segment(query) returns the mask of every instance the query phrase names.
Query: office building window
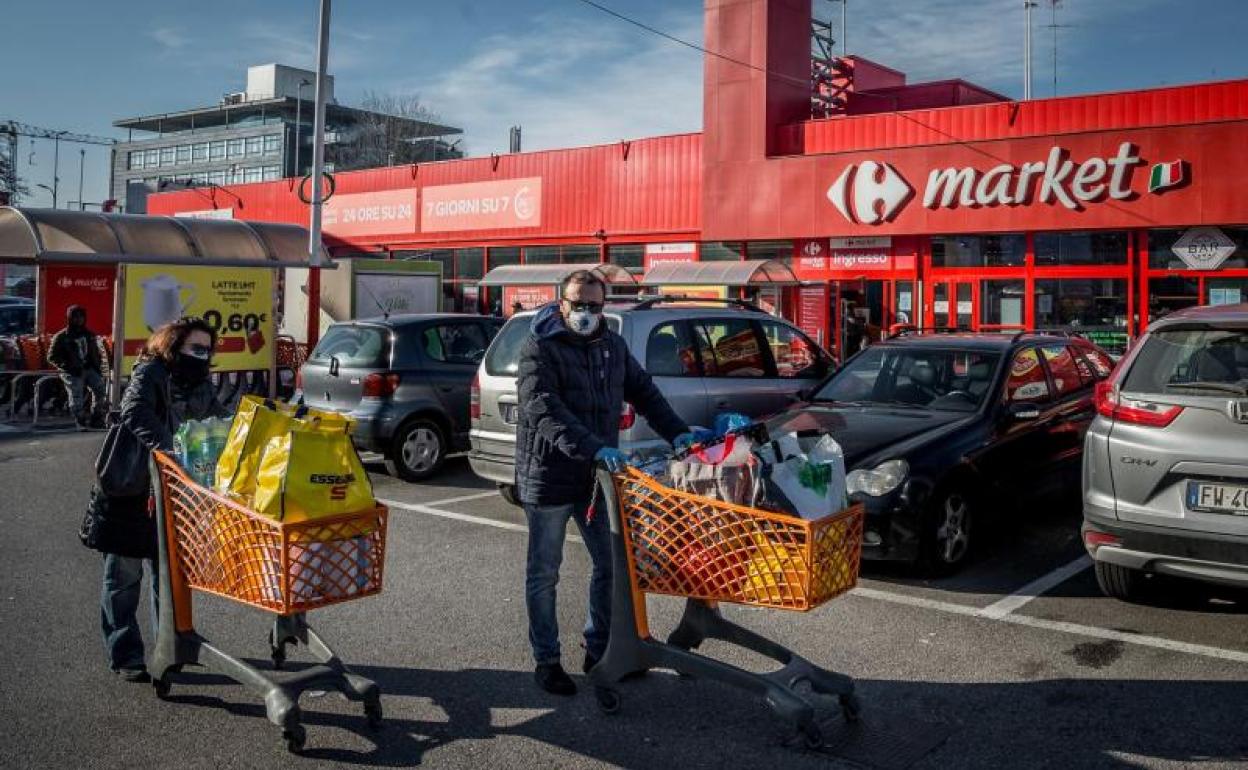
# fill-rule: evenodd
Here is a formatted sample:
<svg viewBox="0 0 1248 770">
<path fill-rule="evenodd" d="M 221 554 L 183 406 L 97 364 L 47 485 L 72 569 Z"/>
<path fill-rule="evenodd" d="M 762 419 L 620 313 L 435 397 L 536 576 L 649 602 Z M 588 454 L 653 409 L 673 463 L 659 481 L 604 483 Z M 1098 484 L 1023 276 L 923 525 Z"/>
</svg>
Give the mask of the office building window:
<svg viewBox="0 0 1248 770">
<path fill-rule="evenodd" d="M 210 143 L 210 159 L 214 161 L 221 160 L 226 157 L 226 141 L 214 141 Z"/>
<path fill-rule="evenodd" d="M 264 137 L 264 150 L 265 154 L 274 154 L 281 151 L 282 138 L 280 134 L 272 134 Z"/>
<path fill-rule="evenodd" d="M 154 168 L 159 166 L 160 162 L 160 154 L 158 149 L 150 149 L 145 152 L 145 168 Z"/>
<path fill-rule="evenodd" d="M 176 148 L 176 162 L 179 164 L 186 164 L 191 162 L 191 145 L 181 145 Z"/>
<path fill-rule="evenodd" d="M 260 136 L 250 137 L 245 140 L 246 146 L 246 154 L 249 156 L 255 156 L 263 154 L 264 150 L 264 138 Z"/>
<path fill-rule="evenodd" d="M 213 171 L 208 173 L 208 183 L 216 185 L 223 185 L 227 183 L 226 172 L 224 171 Z"/>
<path fill-rule="evenodd" d="M 130 151 L 128 158 L 128 168 L 131 170 L 140 169 L 144 168 L 144 151 Z"/>
<path fill-rule="evenodd" d="M 176 158 L 175 151 L 175 147 L 167 147 L 159 149 L 159 161 L 161 166 L 165 166 L 174 165 Z"/>
<path fill-rule="evenodd" d="M 263 180 L 263 170 L 259 167 L 251 167 L 244 170 L 244 181 L 247 183 L 259 182 Z"/>
<path fill-rule="evenodd" d="M 263 167 L 263 181 L 273 181 L 281 178 L 281 167 L 276 165 L 272 165 Z"/>
<path fill-rule="evenodd" d="M 196 143 L 192 148 L 193 163 L 206 162 L 208 159 L 208 143 Z"/>
<path fill-rule="evenodd" d="M 245 153 L 245 141 L 242 139 L 233 139 L 227 141 L 227 156 L 231 158 L 243 157 Z"/>
</svg>

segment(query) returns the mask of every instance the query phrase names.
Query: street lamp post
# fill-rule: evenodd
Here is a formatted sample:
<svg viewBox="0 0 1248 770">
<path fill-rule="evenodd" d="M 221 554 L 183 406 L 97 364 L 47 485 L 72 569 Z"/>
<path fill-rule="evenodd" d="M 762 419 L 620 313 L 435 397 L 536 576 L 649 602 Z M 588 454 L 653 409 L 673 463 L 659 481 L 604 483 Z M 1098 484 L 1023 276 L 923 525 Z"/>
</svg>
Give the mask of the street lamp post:
<svg viewBox="0 0 1248 770">
<path fill-rule="evenodd" d="M 325 124 L 325 105 L 327 97 L 327 69 L 331 0 L 320 0 L 317 62 L 316 69 L 313 157 L 309 236 L 309 258 L 307 340 L 309 347 L 314 347 L 319 336 L 320 308 L 320 267 L 322 263 L 322 218 Z"/>
<path fill-rule="evenodd" d="M 85 158 L 85 148 L 80 148 L 80 160 L 78 196 L 79 208 L 80 211 L 85 211 L 85 207 L 83 195 L 83 190 Z"/>
<path fill-rule="evenodd" d="M 63 131 L 54 133 L 54 160 L 52 192 L 52 206 L 55 210 L 58 206 L 59 176 L 59 143 L 61 136 L 68 132 Z"/>
<path fill-rule="evenodd" d="M 297 87 L 297 96 L 295 137 L 294 141 L 295 145 L 294 166 L 293 175 L 297 177 L 300 175 L 301 121 L 302 89 L 312 83 L 305 78 L 300 80 Z"/>
</svg>

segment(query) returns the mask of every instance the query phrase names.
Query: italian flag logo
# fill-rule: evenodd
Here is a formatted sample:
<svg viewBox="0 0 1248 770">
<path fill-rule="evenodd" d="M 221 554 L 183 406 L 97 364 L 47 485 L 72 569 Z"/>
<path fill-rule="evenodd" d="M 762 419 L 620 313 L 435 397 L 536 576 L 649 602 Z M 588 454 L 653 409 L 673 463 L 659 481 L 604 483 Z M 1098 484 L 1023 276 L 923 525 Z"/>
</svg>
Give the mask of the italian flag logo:
<svg viewBox="0 0 1248 770">
<path fill-rule="evenodd" d="M 1176 186 L 1184 181 L 1184 163 L 1181 159 L 1177 161 L 1158 163 L 1153 166 L 1151 170 L 1149 185 L 1149 192 L 1153 193 Z"/>
</svg>

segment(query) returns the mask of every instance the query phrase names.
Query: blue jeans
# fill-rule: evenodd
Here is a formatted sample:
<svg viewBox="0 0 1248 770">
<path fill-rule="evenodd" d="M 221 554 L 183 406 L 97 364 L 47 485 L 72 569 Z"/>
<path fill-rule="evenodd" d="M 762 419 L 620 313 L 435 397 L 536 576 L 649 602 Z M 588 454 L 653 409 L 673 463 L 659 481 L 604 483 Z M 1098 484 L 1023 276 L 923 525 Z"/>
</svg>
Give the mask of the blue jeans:
<svg viewBox="0 0 1248 770">
<path fill-rule="evenodd" d="M 90 416 L 86 410 L 86 391 L 90 391 L 93 397 L 93 411 L 95 415 L 103 415 L 106 411 L 106 385 L 100 373 L 92 369 L 88 369 L 83 371 L 81 376 L 74 376 L 62 371 L 59 376 L 66 388 L 68 400 L 68 407 L 72 415 L 77 418 L 86 418 Z"/>
<path fill-rule="evenodd" d="M 529 638 L 535 660 L 538 664 L 553 663 L 560 661 L 560 649 L 556 603 L 556 591 L 568 518 L 574 519 L 592 559 L 592 574 L 589 590 L 589 610 L 584 632 L 587 653 L 599 659 L 605 651 L 609 636 L 612 577 L 611 537 L 607 512 L 600 498 L 593 521 L 586 523 L 587 504 L 545 505 L 524 505 L 529 531 L 525 594 L 529 620 Z"/>
<path fill-rule="evenodd" d="M 137 618 L 145 561 L 150 575 L 150 619 L 155 630 L 157 617 L 157 576 L 155 563 L 151 560 L 105 554 L 101 603 L 102 631 L 112 670 L 145 668 L 144 646 Z"/>
</svg>

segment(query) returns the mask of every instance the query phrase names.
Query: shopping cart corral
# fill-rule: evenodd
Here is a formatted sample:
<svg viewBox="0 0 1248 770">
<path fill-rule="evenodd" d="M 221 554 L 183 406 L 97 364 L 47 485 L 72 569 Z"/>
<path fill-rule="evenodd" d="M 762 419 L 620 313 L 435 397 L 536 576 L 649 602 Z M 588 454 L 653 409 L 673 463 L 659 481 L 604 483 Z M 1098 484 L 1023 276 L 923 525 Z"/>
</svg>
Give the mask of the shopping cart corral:
<svg viewBox="0 0 1248 770">
<path fill-rule="evenodd" d="M 861 555 L 863 509 L 860 503 L 814 521 L 733 504 L 670 489 L 633 467 L 615 476 L 599 469 L 597 479 L 610 517 L 615 575 L 629 578 L 614 580 L 610 640 L 602 660 L 589 672 L 601 710 L 611 715 L 622 707 L 617 683 L 630 673 L 665 667 L 686 675 L 718 681 L 761 696 L 776 715 L 800 732 L 809 748 L 823 746 L 813 700 L 798 692 L 804 685 L 820 695 L 837 696 L 846 721 L 857 721 L 860 709 L 851 677 L 825 670 L 779 644 L 723 618 L 716 603 L 725 602 L 806 612 L 855 587 Z M 781 664 L 780 670 L 757 674 L 695 652 L 709 638 L 757 652 Z M 665 643 L 654 639 L 649 630 L 645 595 L 662 594 L 687 598 L 684 615 Z"/>
<path fill-rule="evenodd" d="M 237 681 L 263 698 L 268 720 L 281 729 L 289 751 L 301 751 L 306 737 L 297 700 L 307 690 L 337 690 L 351 701 L 362 702 L 369 727 L 379 727 L 383 717 L 378 685 L 350 670 L 308 624 L 307 611 L 376 594 L 381 590 L 388 511 L 385 507 L 294 523 L 279 522 L 252 511 L 224 495 L 196 484 L 170 456 L 154 451 L 151 471 L 157 491 L 159 601 L 157 643 L 148 665 L 158 697 L 168 697 L 175 676 L 184 666 L 197 665 Z M 191 589 L 228 598 L 277 615 L 269 639 L 274 668 L 282 668 L 288 644 L 303 645 L 319 663 L 296 672 L 268 673 L 217 648 L 194 630 Z"/>
</svg>

